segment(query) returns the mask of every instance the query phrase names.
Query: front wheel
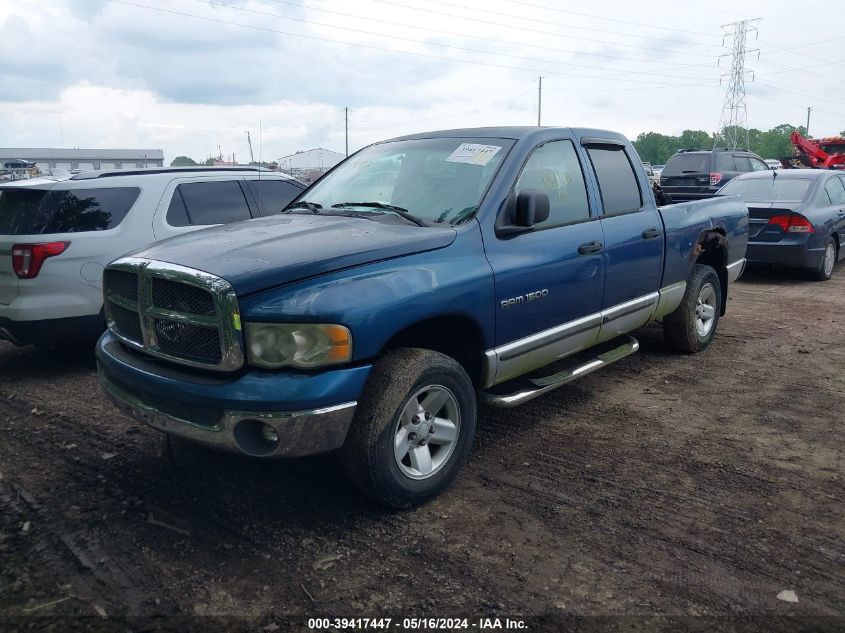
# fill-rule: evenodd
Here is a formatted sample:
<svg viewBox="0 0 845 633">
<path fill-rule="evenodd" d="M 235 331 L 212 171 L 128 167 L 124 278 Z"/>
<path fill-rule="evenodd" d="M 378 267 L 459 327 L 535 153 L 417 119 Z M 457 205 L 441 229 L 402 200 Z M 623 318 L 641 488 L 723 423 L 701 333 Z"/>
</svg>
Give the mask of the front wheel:
<svg viewBox="0 0 845 633">
<path fill-rule="evenodd" d="M 835 240 L 831 237 L 829 237 L 825 249 L 824 255 L 818 267 L 810 271 L 810 276 L 813 280 L 820 281 L 826 281 L 831 278 L 837 257 L 837 249 Z"/>
<path fill-rule="evenodd" d="M 678 308 L 663 320 L 664 338 L 669 347 L 677 351 L 687 353 L 696 353 L 704 350 L 714 338 L 721 310 L 722 297 L 720 280 L 715 270 L 710 266 L 695 264 L 688 280 L 684 296 Z"/>
<path fill-rule="evenodd" d="M 474 386 L 461 365 L 446 355 L 423 349 L 400 349 L 387 354 L 375 365 L 360 402 L 341 455 L 344 467 L 354 485 L 370 497 L 388 506 L 406 508 L 421 504 L 442 492 L 455 478 L 468 458 L 476 426 L 476 404 Z"/>
</svg>

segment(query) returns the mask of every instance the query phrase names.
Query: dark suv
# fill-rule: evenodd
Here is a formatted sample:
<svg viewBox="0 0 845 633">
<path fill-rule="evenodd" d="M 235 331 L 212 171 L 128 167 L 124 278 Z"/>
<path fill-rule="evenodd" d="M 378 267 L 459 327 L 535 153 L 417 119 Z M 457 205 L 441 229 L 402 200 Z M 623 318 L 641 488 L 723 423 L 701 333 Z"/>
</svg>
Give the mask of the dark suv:
<svg viewBox="0 0 845 633">
<path fill-rule="evenodd" d="M 664 192 L 671 195 L 672 200 L 677 202 L 702 199 L 714 196 L 721 187 L 735 177 L 743 173 L 770 169 L 759 156 L 747 150 L 742 149 L 730 150 L 718 148 L 711 150 L 680 150 L 669 159 L 662 171 L 660 179 L 660 185 Z"/>
</svg>

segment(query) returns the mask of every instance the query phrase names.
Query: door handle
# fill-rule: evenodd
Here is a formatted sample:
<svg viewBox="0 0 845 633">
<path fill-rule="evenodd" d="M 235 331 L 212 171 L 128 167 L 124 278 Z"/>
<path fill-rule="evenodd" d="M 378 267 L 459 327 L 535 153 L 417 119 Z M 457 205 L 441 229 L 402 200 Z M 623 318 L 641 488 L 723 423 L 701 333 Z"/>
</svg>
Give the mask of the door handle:
<svg viewBox="0 0 845 633">
<path fill-rule="evenodd" d="M 601 251 L 603 247 L 603 243 L 596 241 L 589 241 L 591 242 L 582 243 L 578 248 L 578 253 L 582 255 L 586 255 L 593 254 L 597 253 Z"/>
<path fill-rule="evenodd" d="M 651 227 L 643 231 L 642 234 L 643 239 L 651 239 L 661 236 L 661 230 L 655 227 Z"/>
</svg>

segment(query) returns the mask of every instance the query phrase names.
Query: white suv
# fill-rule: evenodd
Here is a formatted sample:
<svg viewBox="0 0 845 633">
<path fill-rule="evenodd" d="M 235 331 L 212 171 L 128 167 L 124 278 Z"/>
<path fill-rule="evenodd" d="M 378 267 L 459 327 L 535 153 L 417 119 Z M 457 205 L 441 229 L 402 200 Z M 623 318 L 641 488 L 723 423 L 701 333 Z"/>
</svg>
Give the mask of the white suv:
<svg viewBox="0 0 845 633">
<path fill-rule="evenodd" d="M 119 256 L 165 238 L 207 226 L 233 222 L 277 213 L 304 190 L 304 183 L 267 169 L 236 168 L 160 168 L 87 172 L 62 181 L 41 178 L 0 185 L 0 337 L 17 344 L 57 345 L 95 339 L 104 329 L 101 281 L 104 266 Z"/>
</svg>

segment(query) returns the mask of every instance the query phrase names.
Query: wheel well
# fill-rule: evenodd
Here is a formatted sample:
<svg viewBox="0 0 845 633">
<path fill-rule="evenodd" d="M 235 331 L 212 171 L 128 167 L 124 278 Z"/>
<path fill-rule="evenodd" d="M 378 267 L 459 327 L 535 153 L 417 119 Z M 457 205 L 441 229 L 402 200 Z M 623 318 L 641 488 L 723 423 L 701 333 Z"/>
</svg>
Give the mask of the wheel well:
<svg viewBox="0 0 845 633">
<path fill-rule="evenodd" d="M 462 315 L 443 315 L 421 321 L 407 327 L 392 337 L 382 349 L 382 353 L 395 349 L 412 347 L 433 350 L 452 357 L 461 364 L 474 384 L 478 386 L 481 381 L 483 349 L 483 339 L 480 327 L 472 318 Z"/>
<path fill-rule="evenodd" d="M 728 251 L 725 233 L 719 229 L 703 231 L 696 246 L 697 257 L 694 263 L 711 266 L 719 277 L 721 289 L 721 305 L 720 316 L 724 316 L 726 309 L 728 289 L 727 266 Z"/>
</svg>

